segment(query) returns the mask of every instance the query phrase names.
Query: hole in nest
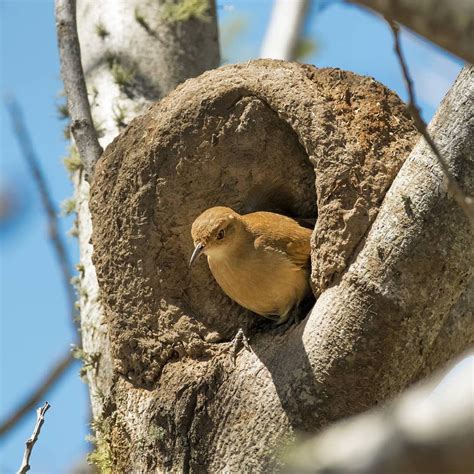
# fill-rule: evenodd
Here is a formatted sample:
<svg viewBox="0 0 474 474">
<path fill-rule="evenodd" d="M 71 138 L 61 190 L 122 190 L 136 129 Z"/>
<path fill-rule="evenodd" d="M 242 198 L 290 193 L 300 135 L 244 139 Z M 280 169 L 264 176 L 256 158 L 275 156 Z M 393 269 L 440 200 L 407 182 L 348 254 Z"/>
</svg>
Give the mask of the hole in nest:
<svg viewBox="0 0 474 474">
<path fill-rule="evenodd" d="M 181 223 L 180 232 L 184 281 L 180 283 L 185 286 L 184 301 L 187 311 L 211 333 L 217 331 L 223 339 L 232 338 L 240 327 L 252 333 L 252 328 L 266 323 L 265 319 L 243 308 L 226 295 L 216 282 L 205 259 L 201 257 L 189 271 L 188 263 L 194 247 L 190 231 L 193 221 L 206 209 L 217 206 L 229 207 L 240 214 L 262 211 L 273 212 L 295 218 L 302 226 L 313 229 L 317 215 L 314 169 L 294 130 L 263 102 L 254 97 L 245 97 L 233 105 L 231 114 L 216 121 L 210 129 L 206 131 L 210 138 L 201 143 L 198 152 L 180 161 L 173 189 L 186 193 L 186 220 Z"/>
</svg>

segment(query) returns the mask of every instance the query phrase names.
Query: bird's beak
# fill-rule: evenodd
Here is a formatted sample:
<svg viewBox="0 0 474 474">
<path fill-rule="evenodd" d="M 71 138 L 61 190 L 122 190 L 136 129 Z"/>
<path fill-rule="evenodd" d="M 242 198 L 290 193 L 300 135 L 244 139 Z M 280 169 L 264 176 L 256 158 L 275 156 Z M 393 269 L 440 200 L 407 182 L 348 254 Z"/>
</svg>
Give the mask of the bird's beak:
<svg viewBox="0 0 474 474">
<path fill-rule="evenodd" d="M 195 260 L 197 260 L 199 256 L 203 253 L 204 247 L 205 246 L 201 243 L 198 243 L 195 248 L 190 259 L 189 263 L 189 267 L 191 267 Z"/>
</svg>

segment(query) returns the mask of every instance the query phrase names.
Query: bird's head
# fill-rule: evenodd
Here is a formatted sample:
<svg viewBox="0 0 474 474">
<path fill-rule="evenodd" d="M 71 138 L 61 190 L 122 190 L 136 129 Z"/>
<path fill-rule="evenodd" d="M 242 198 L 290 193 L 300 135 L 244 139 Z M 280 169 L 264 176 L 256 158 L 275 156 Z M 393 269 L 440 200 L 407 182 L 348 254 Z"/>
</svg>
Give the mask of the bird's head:
<svg viewBox="0 0 474 474">
<path fill-rule="evenodd" d="M 192 226 L 191 233 L 194 242 L 195 248 L 191 257 L 189 265 L 191 266 L 196 259 L 203 253 L 209 256 L 219 256 L 230 250 L 236 241 L 236 237 L 241 229 L 242 225 L 240 215 L 228 207 L 213 207 L 205 211 L 196 218 Z"/>
</svg>

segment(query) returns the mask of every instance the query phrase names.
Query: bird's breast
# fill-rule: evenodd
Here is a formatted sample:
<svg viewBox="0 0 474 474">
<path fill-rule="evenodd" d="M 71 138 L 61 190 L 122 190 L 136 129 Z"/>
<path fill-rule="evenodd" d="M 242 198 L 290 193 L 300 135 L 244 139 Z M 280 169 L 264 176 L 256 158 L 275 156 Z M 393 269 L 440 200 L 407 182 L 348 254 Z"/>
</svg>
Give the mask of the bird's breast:
<svg viewBox="0 0 474 474">
<path fill-rule="evenodd" d="M 259 251 L 237 256 L 208 256 L 209 268 L 217 282 L 226 294 L 242 306 L 263 316 L 276 315 L 282 316 L 287 314 L 291 308 L 300 302 L 309 293 L 309 270 L 296 265 L 283 255 L 276 252 Z"/>
</svg>

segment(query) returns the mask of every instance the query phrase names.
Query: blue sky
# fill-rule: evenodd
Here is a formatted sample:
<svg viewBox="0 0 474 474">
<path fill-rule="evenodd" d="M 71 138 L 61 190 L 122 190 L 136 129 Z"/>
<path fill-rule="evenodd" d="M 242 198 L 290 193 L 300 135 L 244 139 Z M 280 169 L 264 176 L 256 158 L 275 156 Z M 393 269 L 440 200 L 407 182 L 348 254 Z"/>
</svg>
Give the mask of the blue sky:
<svg viewBox="0 0 474 474">
<path fill-rule="evenodd" d="M 0 109 L 0 152 L 1 160 L 0 191 L 14 196 L 20 210 L 13 217 L 2 222 L 0 228 L 0 418 L 7 414 L 35 384 L 74 339 L 59 271 L 47 236 L 45 219 L 38 195 L 26 168 L 11 130 L 4 105 Z M 0 0 L 0 46 L 1 50 L 0 93 L 14 95 L 21 105 L 38 155 L 49 182 L 54 200 L 58 204 L 71 194 L 71 186 L 61 162 L 67 145 L 62 136 L 63 123 L 58 120 L 56 106 L 62 85 L 60 80 L 52 1 Z M 355 7 L 337 2 L 321 10 L 315 1 L 307 17 L 302 36 L 317 41 L 317 52 L 304 60 L 319 66 L 334 66 L 374 77 L 406 98 L 404 87 L 396 59 L 393 54 L 391 35 L 386 25 L 375 16 Z M 79 380 L 77 363 L 59 386 L 47 397 L 52 406 L 48 413 L 41 437 L 32 456 L 32 472 L 58 473 L 67 471 L 83 457 L 89 446 L 85 441 L 89 412 L 86 386 Z M 237 62 L 257 57 L 272 3 L 268 0 L 219 0 L 218 5 L 219 20 L 223 42 L 222 54 L 225 62 Z M 429 120 L 462 66 L 460 61 L 414 35 L 404 32 L 402 39 L 424 117 Z M 14 472 L 19 466 L 25 441 L 31 433 L 35 418 L 34 412 L 4 440 L 0 440 L 0 473 Z M 73 263 L 78 260 L 75 240 L 66 237 Z M 70 220 L 62 219 L 63 233 L 72 225 Z"/>
</svg>

